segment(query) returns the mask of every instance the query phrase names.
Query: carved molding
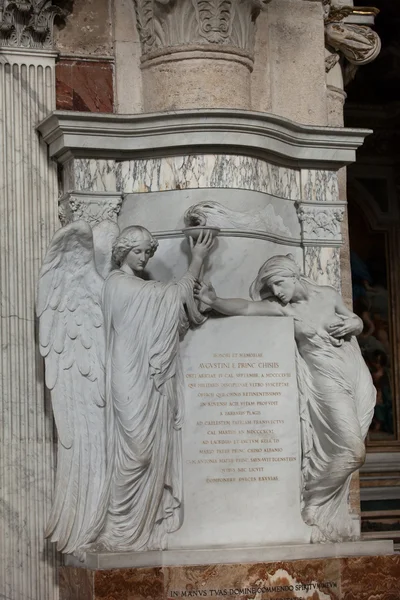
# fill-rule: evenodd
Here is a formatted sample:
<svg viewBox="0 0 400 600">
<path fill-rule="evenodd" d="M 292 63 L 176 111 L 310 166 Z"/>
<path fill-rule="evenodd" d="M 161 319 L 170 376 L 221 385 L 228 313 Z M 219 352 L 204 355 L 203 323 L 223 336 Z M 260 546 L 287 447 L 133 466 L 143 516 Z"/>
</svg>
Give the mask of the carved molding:
<svg viewBox="0 0 400 600">
<path fill-rule="evenodd" d="M 327 206 L 316 205 L 312 203 L 308 204 L 302 203 L 297 203 L 296 206 L 298 218 L 301 224 L 302 240 L 305 243 L 311 243 L 315 245 L 322 245 L 329 241 L 333 246 L 342 244 L 341 224 L 344 216 L 344 204 L 331 204 Z"/>
<path fill-rule="evenodd" d="M 333 5 L 332 0 L 323 0 L 323 4 L 325 28 L 325 38 L 327 46 L 333 54 L 325 59 L 326 72 L 330 71 L 338 61 L 340 56 L 346 59 L 350 64 L 345 69 L 345 81 L 346 83 L 354 77 L 357 67 L 373 61 L 378 55 L 381 49 L 381 42 L 378 34 L 366 25 L 356 23 L 348 22 L 348 20 L 356 10 L 353 6 L 337 6 Z M 368 14 L 369 20 L 378 13 L 376 9 L 370 8 Z"/>
<path fill-rule="evenodd" d="M 122 198 L 121 194 L 100 193 L 69 193 L 62 197 L 59 202 L 59 217 L 62 227 L 74 221 L 82 220 L 86 221 L 92 226 L 106 220 L 116 223 L 122 204 Z"/>
<path fill-rule="evenodd" d="M 0 46 L 39 49 L 51 49 L 53 46 L 53 41 L 54 22 L 56 18 L 64 20 L 69 13 L 66 7 L 66 1 L 48 0 L 0 0 Z"/>
<path fill-rule="evenodd" d="M 235 49 L 249 53 L 253 50 L 255 23 L 260 11 L 268 4 L 270 0 L 200 0 L 181 0 L 177 3 L 172 0 L 133 0 L 135 8 L 138 29 L 144 58 L 148 58 L 167 49 L 175 50 L 184 46 L 189 47 L 202 45 L 212 45 L 225 50 L 234 51 Z"/>
</svg>

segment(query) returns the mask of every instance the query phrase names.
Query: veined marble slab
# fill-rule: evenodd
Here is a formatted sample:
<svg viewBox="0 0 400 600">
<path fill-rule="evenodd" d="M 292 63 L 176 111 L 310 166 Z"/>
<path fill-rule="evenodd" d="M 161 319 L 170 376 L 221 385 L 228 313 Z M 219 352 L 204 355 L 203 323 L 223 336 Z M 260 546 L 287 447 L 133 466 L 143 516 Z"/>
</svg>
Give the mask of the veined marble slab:
<svg viewBox="0 0 400 600">
<path fill-rule="evenodd" d="M 122 161 L 117 172 L 117 181 L 118 189 L 127 193 L 163 191 L 176 189 L 180 190 L 198 188 L 228 188 L 259 191 L 274 195 L 278 197 L 297 200 L 301 198 L 300 189 L 300 170 L 275 165 L 250 156 L 244 156 L 224 154 L 197 154 L 192 155 Z"/>
</svg>

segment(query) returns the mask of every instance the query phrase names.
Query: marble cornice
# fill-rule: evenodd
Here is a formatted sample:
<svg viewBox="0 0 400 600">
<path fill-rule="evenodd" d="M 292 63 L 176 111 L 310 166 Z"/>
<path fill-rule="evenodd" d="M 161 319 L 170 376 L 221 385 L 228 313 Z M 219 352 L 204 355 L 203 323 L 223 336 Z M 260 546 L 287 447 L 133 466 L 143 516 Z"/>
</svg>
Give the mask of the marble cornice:
<svg viewBox="0 0 400 600">
<path fill-rule="evenodd" d="M 338 128 L 303 125 L 272 114 L 229 109 L 200 109 L 192 110 L 132 115 L 123 115 L 56 111 L 37 127 L 49 147 L 51 157 L 62 163 L 71 158 L 96 158 L 119 159 L 157 157 L 185 153 L 225 153 L 252 156 L 277 163 L 303 168 L 314 168 L 337 169 L 355 161 L 355 152 L 372 131 L 365 129 Z"/>
</svg>

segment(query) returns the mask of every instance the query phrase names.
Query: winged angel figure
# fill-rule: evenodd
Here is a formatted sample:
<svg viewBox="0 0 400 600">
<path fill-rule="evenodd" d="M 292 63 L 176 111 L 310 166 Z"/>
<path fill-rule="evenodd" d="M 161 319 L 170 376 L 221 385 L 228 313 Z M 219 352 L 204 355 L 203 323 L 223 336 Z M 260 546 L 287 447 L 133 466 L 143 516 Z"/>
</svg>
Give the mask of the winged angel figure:
<svg viewBox="0 0 400 600">
<path fill-rule="evenodd" d="M 62 552 L 80 555 L 93 543 L 111 551 L 138 551 L 165 547 L 166 534 L 180 527 L 182 519 L 181 433 L 183 411 L 182 375 L 179 357 L 179 339 L 191 324 L 199 324 L 204 320 L 193 297 L 193 287 L 212 245 L 211 234 L 201 235 L 192 247 L 192 260 L 187 272 L 178 283 L 165 284 L 142 279 L 143 270 L 159 244 L 148 230 L 139 226 L 128 227 L 119 234 L 118 226 L 106 220 L 92 229 L 85 221 L 76 221 L 62 228 L 53 237 L 40 273 L 37 304 L 40 351 L 45 360 L 46 384 L 50 391 L 58 435 L 58 459 L 54 499 L 46 533 Z"/>
</svg>

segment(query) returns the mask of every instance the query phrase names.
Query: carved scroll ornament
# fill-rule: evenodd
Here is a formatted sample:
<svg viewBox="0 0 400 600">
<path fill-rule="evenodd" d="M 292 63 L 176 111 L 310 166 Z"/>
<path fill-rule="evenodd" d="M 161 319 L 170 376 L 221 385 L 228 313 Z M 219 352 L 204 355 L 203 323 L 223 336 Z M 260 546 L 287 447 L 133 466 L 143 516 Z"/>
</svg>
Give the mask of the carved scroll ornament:
<svg viewBox="0 0 400 600">
<path fill-rule="evenodd" d="M 373 61 L 378 55 L 381 49 L 381 42 L 378 34 L 366 25 L 352 23 L 346 22 L 346 18 L 350 16 L 354 11 L 354 7 L 350 6 L 334 6 L 331 0 L 323 0 L 323 4 L 325 28 L 325 38 L 328 48 L 332 49 L 334 53 L 326 58 L 326 71 L 329 72 L 338 61 L 341 54 L 351 65 L 358 66 L 366 64 Z M 370 8 L 371 14 L 376 14 L 376 10 Z M 351 73 L 354 75 L 355 69 L 350 69 Z M 345 77 L 349 79 L 352 77 Z"/>
</svg>

